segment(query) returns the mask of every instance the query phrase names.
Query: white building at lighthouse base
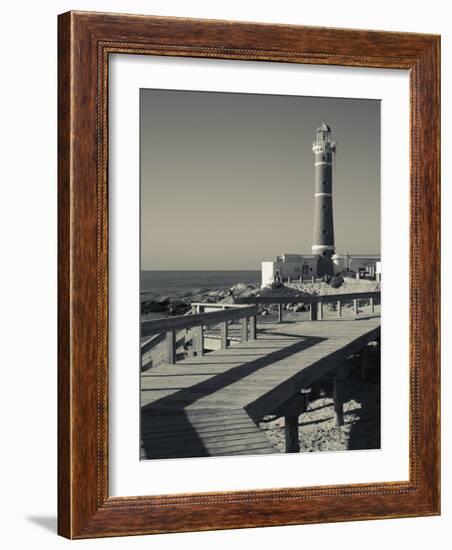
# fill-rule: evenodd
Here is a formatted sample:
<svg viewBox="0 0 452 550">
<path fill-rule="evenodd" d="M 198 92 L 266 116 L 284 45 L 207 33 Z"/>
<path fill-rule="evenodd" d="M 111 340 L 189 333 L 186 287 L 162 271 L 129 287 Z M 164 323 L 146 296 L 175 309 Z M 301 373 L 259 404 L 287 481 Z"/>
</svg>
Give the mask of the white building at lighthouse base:
<svg viewBox="0 0 452 550">
<path fill-rule="evenodd" d="M 262 279 L 261 283 L 262 287 L 267 287 L 272 285 L 276 281 L 285 281 L 308 280 L 318 276 L 317 271 L 319 256 L 312 254 L 289 254 L 285 253 L 276 257 L 274 261 L 263 261 L 261 271 Z M 379 255 L 364 255 L 334 254 L 332 257 L 335 274 L 358 274 L 358 276 L 366 276 L 377 279 L 381 279 L 381 259 Z"/>
</svg>

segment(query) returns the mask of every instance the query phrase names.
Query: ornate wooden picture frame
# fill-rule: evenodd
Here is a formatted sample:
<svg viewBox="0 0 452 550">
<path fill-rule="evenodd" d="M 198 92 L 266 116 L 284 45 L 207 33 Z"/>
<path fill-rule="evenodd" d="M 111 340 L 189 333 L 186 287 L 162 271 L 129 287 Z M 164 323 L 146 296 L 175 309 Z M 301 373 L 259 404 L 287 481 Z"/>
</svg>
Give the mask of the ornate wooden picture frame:
<svg viewBox="0 0 452 550">
<path fill-rule="evenodd" d="M 252 527 L 432 515 L 440 514 L 439 343 L 440 305 L 440 122 L 440 37 L 431 35 L 200 20 L 82 12 L 70 12 L 59 16 L 58 194 L 59 224 L 58 414 L 59 478 L 58 532 L 67 538 L 78 538 Z M 173 494 L 143 497 L 109 497 L 108 398 L 108 282 L 108 97 L 109 55 L 128 54 L 193 57 L 306 64 L 405 69 L 409 71 L 410 85 L 410 420 L 409 481 L 187 494 Z"/>
</svg>

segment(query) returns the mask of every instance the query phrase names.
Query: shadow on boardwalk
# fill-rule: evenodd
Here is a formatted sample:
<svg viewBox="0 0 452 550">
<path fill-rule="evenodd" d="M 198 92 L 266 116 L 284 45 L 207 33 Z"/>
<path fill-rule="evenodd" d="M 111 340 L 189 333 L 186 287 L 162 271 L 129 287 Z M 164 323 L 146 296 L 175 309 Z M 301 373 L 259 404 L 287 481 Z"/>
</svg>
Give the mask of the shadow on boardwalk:
<svg viewBox="0 0 452 550">
<path fill-rule="evenodd" d="M 296 342 L 276 351 L 267 353 L 258 359 L 244 363 L 241 360 L 237 366 L 233 366 L 225 372 L 216 375 L 210 378 L 206 381 L 195 384 L 187 388 L 183 388 L 165 397 L 156 400 L 143 407 L 142 411 L 148 413 L 154 411 L 157 413 L 165 410 L 169 412 L 174 412 L 182 410 L 189 405 L 194 403 L 201 398 L 213 394 L 230 385 L 252 374 L 261 369 L 309 348 L 316 345 L 325 340 L 324 338 L 316 337 L 306 337 L 298 338 Z M 200 363 L 184 361 L 183 367 L 196 366 Z M 224 364 L 233 364 L 234 355 L 226 355 L 231 360 Z M 260 338 L 259 342 L 265 341 L 265 338 Z"/>
</svg>

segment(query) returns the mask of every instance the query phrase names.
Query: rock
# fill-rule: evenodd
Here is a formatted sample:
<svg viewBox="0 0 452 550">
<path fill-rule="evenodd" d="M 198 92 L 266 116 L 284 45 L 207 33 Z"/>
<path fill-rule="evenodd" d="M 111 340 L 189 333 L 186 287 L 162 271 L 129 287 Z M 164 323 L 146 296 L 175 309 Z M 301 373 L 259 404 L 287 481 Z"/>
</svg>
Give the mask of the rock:
<svg viewBox="0 0 452 550">
<path fill-rule="evenodd" d="M 168 298 L 159 301 L 151 300 L 142 303 L 141 308 L 141 313 L 160 312 L 166 312 L 168 308 L 170 301 Z"/>
<path fill-rule="evenodd" d="M 178 301 L 179 302 L 174 302 L 168 306 L 168 314 L 172 316 L 177 315 L 183 315 L 190 309 L 190 305 L 184 302 Z"/>
<path fill-rule="evenodd" d="M 247 289 L 248 287 L 249 286 L 244 283 L 237 283 L 231 288 L 234 290 L 239 292 Z"/>
</svg>

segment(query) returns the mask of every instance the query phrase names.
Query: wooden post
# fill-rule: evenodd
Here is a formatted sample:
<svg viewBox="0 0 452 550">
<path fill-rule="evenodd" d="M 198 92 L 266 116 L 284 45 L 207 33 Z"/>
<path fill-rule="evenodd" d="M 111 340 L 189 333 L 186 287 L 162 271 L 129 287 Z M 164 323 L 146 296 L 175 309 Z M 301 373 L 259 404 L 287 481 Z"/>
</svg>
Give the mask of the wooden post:
<svg viewBox="0 0 452 550">
<path fill-rule="evenodd" d="M 167 360 L 168 364 L 175 364 L 176 362 L 176 333 L 174 330 L 170 330 L 172 331 L 167 332 L 166 338 L 167 346 Z"/>
<path fill-rule="evenodd" d="M 374 311 L 374 298 L 372 297 L 370 297 L 370 309 L 371 313 L 374 313 L 375 309 Z"/>
<path fill-rule="evenodd" d="M 342 315 L 341 306 L 341 300 L 338 300 L 336 305 L 337 313 L 337 317 L 339 317 L 339 319 Z"/>
<path fill-rule="evenodd" d="M 317 320 L 317 303 L 316 301 L 312 301 L 310 304 L 310 320 L 313 321 Z"/>
<path fill-rule="evenodd" d="M 319 320 L 323 320 L 323 301 L 321 300 L 319 300 L 318 305 L 318 318 Z"/>
<path fill-rule="evenodd" d="M 220 327 L 221 331 L 221 348 L 225 350 L 228 346 L 228 321 L 224 321 L 221 325 Z"/>
<path fill-rule="evenodd" d="M 300 415 L 306 412 L 309 402 L 309 397 L 312 391 L 311 387 L 301 388 L 302 404 L 302 406 L 300 411 Z"/>
<path fill-rule="evenodd" d="M 307 397 L 303 392 L 298 392 L 293 395 L 272 412 L 278 416 L 283 416 L 285 419 L 285 440 L 286 452 L 289 453 L 299 452 L 300 450 L 298 427 L 299 416 L 306 411 L 307 403 Z"/>
<path fill-rule="evenodd" d="M 193 357 L 194 353 L 194 348 L 195 342 L 193 333 L 192 329 L 186 329 L 185 337 L 184 342 L 185 340 L 185 346 L 184 346 L 187 351 L 187 357 Z M 187 343 L 190 343 L 190 346 L 188 347 Z"/>
<path fill-rule="evenodd" d="M 343 380 L 336 376 L 334 379 L 334 386 L 333 390 L 334 398 L 334 410 L 335 426 L 339 427 L 344 424 L 343 411 Z"/>
<path fill-rule="evenodd" d="M 288 276 L 288 283 L 291 283 L 291 276 Z"/>
<path fill-rule="evenodd" d="M 255 340 L 257 337 L 257 318 L 256 316 L 252 316 L 250 319 L 250 339 Z"/>
<path fill-rule="evenodd" d="M 196 327 L 196 351 L 198 356 L 200 356 L 204 355 L 204 341 L 203 343 L 204 337 L 204 329 L 203 325 L 199 325 L 201 326 Z"/>
<path fill-rule="evenodd" d="M 300 451 L 300 447 L 298 431 L 298 416 L 285 416 L 285 444 L 287 453 L 297 453 Z"/>
<path fill-rule="evenodd" d="M 248 340 L 248 336 L 247 329 L 248 321 L 247 317 L 244 317 L 241 321 L 241 340 L 242 342 L 246 342 Z"/>
<path fill-rule="evenodd" d="M 353 300 L 354 308 L 354 313 L 357 317 L 358 313 L 358 300 L 356 299 Z"/>
<path fill-rule="evenodd" d="M 282 305 L 280 302 L 278 305 L 278 323 L 281 323 L 282 321 Z"/>
<path fill-rule="evenodd" d="M 198 310 L 196 305 L 192 305 L 191 308 L 191 313 L 194 314 L 192 315 L 197 314 Z"/>
</svg>

